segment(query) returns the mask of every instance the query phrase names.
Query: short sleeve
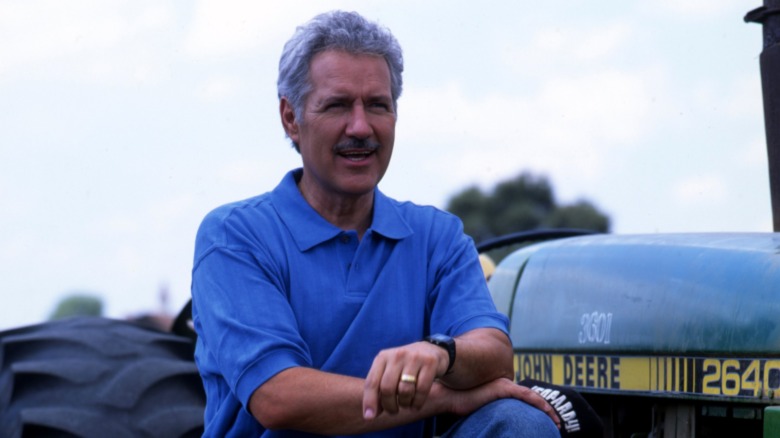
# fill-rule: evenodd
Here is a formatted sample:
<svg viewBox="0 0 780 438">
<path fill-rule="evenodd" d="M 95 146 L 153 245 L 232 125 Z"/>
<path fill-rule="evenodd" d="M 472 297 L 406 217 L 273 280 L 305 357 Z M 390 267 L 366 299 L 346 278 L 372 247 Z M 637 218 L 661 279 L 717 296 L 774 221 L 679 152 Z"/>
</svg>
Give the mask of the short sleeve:
<svg viewBox="0 0 780 438">
<path fill-rule="evenodd" d="M 208 248 L 200 253 L 196 247 L 196 259 L 192 280 L 193 312 L 199 343 L 196 354 L 202 373 L 218 375 L 225 380 L 231 391 L 246 407 L 254 390 L 282 370 L 296 366 L 310 366 L 309 351 L 297 331 L 298 324 L 284 292 L 285 270 L 278 258 L 271 255 L 272 249 L 255 246 L 251 248 L 247 241 L 250 237 L 241 235 L 237 230 L 223 224 L 222 227 L 204 226 L 199 232 L 213 235 L 199 235 L 197 240 Z"/>
<path fill-rule="evenodd" d="M 459 219 L 451 214 L 440 212 L 432 232 L 429 276 L 433 283 L 429 289 L 429 302 L 431 306 L 431 315 L 430 330 L 434 333 L 443 333 L 454 336 L 479 328 L 495 328 L 508 334 L 508 318 L 497 311 L 489 292 L 479 262 L 475 246 L 471 238 L 464 233 L 462 224 Z"/>
</svg>

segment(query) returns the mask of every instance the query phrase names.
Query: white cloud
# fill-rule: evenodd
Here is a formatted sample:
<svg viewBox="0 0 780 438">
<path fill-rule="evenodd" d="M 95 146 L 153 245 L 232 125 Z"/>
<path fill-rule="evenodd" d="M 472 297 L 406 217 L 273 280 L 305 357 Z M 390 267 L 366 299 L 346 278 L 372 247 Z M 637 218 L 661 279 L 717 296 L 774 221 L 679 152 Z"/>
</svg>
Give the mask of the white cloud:
<svg viewBox="0 0 780 438">
<path fill-rule="evenodd" d="M 699 175 L 679 181 L 673 189 L 673 196 L 676 201 L 681 204 L 698 203 L 709 203 L 711 204 L 725 201 L 729 195 L 727 185 L 723 179 L 714 175 Z"/>
<path fill-rule="evenodd" d="M 567 39 L 577 58 L 583 61 L 595 61 L 602 60 L 624 47 L 633 36 L 633 31 L 631 26 L 626 22 L 617 22 L 605 26 L 601 26 L 585 32 L 584 38 L 578 38 L 571 34 L 567 35 Z"/>
<path fill-rule="evenodd" d="M 645 117 L 649 110 L 650 97 L 645 84 L 646 80 L 643 76 L 626 71 L 605 69 L 599 72 L 581 76 L 551 77 L 544 83 L 535 108 L 543 108 L 550 117 L 546 120 L 555 120 L 555 115 L 559 114 L 560 128 L 553 134 L 566 133 L 567 139 L 575 138 L 592 137 L 603 144 L 613 144 L 617 142 L 629 142 L 637 138 L 644 130 L 646 121 Z"/>
<path fill-rule="evenodd" d="M 400 148 L 415 147 L 415 159 L 431 162 L 437 178 L 453 187 L 463 186 L 464 181 L 478 181 L 485 184 L 513 175 L 524 168 L 566 176 L 573 179 L 590 180 L 601 177 L 611 153 L 616 149 L 627 150 L 653 124 L 648 103 L 650 99 L 642 76 L 620 71 L 605 71 L 576 77 L 550 76 L 529 95 L 493 95 L 469 98 L 458 84 L 451 83 L 435 89 L 410 89 L 402 104 L 398 130 L 404 134 L 399 140 Z"/>
<path fill-rule="evenodd" d="M 756 69 L 752 72 L 741 75 L 711 91 L 707 96 L 729 117 L 742 117 L 755 120 L 763 120 L 763 103 L 759 65 L 757 61 Z"/>
<path fill-rule="evenodd" d="M 169 8 L 156 2 L 123 1 L 119 2 L 103 2 L 98 0 L 74 2 L 63 2 L 55 0 L 32 0 L 34 1 L 0 2 L 0 46 L 0 68 L 6 72 L 22 72 L 26 68 L 44 61 L 58 60 L 96 51 L 106 51 L 124 42 L 132 41 L 137 35 L 150 29 L 161 29 L 170 25 L 173 14 Z"/>
<path fill-rule="evenodd" d="M 220 180 L 239 185 L 257 181 L 258 176 L 262 174 L 263 164 L 256 161 L 242 160 L 240 161 L 233 161 L 228 163 L 224 163 L 219 169 L 216 169 L 216 174 Z"/>
<path fill-rule="evenodd" d="M 198 97 L 202 100 L 208 102 L 216 102 L 235 95 L 241 87 L 239 78 L 223 76 L 221 77 L 212 77 L 198 89 Z"/>
<path fill-rule="evenodd" d="M 736 7 L 743 8 L 758 7 L 760 2 L 753 5 L 737 0 L 662 0 L 653 3 L 659 8 L 667 13 L 685 17 L 687 19 L 702 19 L 713 16 L 719 15 Z M 749 10 L 745 8 L 745 13 Z"/>
<path fill-rule="evenodd" d="M 570 39 L 568 38 L 568 34 L 564 33 L 564 30 L 559 27 L 554 28 L 544 28 L 534 34 L 531 40 L 530 49 L 532 51 L 540 51 L 548 53 L 553 53 L 560 52 L 568 48 Z"/>
<path fill-rule="evenodd" d="M 114 238 L 118 235 L 127 235 L 138 232 L 141 228 L 136 218 L 135 218 L 122 214 L 107 219 L 94 228 L 94 232 L 101 234 L 105 233 L 106 236 Z"/>
<path fill-rule="evenodd" d="M 143 28 L 163 28 L 170 25 L 173 21 L 174 17 L 173 9 L 169 5 L 156 1 L 145 6 L 139 13 L 137 23 Z M 131 2 L 136 6 L 137 6 L 137 2 Z"/>
<path fill-rule="evenodd" d="M 196 57 L 206 57 L 241 54 L 273 43 L 273 51 L 281 51 L 281 43 L 291 36 L 295 28 L 306 20 L 317 14 L 347 2 L 332 2 L 325 7 L 322 3 L 314 0 L 298 0 L 293 4 L 287 4 L 246 0 L 200 0 L 195 8 L 193 22 L 186 43 L 186 49 L 189 54 Z"/>
<path fill-rule="evenodd" d="M 250 2 L 239 0 L 200 0 L 194 10 L 194 16 L 185 47 L 188 53 L 197 56 L 217 55 L 248 50 L 256 47 L 264 42 L 263 38 L 271 33 L 268 27 L 273 25 L 276 11 L 282 11 L 286 9 L 274 7 L 270 3 L 258 2 Z"/>
<path fill-rule="evenodd" d="M 752 141 L 745 142 L 745 147 L 737 149 L 736 154 L 736 164 L 743 166 L 749 169 L 754 169 L 757 171 L 765 172 L 767 168 L 767 149 L 765 137 L 762 136 Z"/>
<path fill-rule="evenodd" d="M 606 68 L 618 68 L 614 65 L 616 53 L 636 43 L 637 34 L 631 22 L 625 20 L 596 25 L 561 26 L 536 30 L 528 39 L 519 41 L 509 40 L 504 41 L 505 48 L 501 52 L 508 67 L 524 75 L 532 77 L 541 77 L 557 71 L 572 70 L 584 72 Z"/>
</svg>

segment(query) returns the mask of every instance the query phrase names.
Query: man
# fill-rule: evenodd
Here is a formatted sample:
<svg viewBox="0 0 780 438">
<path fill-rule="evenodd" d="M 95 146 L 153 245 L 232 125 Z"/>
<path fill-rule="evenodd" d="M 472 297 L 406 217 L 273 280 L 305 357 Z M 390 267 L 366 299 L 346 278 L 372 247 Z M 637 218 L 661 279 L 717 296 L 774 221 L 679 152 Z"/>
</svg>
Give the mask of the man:
<svg viewBox="0 0 780 438">
<path fill-rule="evenodd" d="M 488 293 L 474 247 L 456 217 L 432 208 L 394 201 L 376 189 L 391 160 L 402 69 L 401 47 L 389 32 L 353 13 L 333 12 L 318 16 L 297 31 L 282 52 L 278 85 L 282 126 L 302 158 L 303 168 L 289 172 L 273 192 L 216 209 L 205 218 L 198 233 L 192 286 L 194 323 L 199 336 L 195 355 L 207 394 L 205 436 L 288 436 L 372 434 L 376 436 L 422 436 L 424 419 L 443 413 L 472 414 L 454 427 L 452 434 L 497 436 L 495 431 L 519 422 L 522 430 L 512 436 L 557 436 L 556 415 L 536 393 L 513 383 L 512 349 L 508 338 L 506 317 L 496 312 Z"/>
</svg>

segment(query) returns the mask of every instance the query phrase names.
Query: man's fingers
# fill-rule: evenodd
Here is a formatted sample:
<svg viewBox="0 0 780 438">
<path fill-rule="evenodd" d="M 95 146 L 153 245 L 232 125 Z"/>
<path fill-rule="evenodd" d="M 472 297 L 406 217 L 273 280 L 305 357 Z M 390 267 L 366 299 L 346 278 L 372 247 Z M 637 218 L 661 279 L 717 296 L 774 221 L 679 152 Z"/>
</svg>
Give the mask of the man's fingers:
<svg viewBox="0 0 780 438">
<path fill-rule="evenodd" d="M 379 390 L 381 376 L 384 374 L 385 363 L 377 358 L 372 365 L 366 378 L 364 386 L 363 403 L 363 414 L 365 419 L 370 420 L 381 414 L 381 406 L 379 401 L 380 389 Z"/>
<path fill-rule="evenodd" d="M 421 409 L 426 401 L 434 382 L 436 370 L 434 367 L 424 367 L 419 370 L 415 391 L 415 395 L 411 406 L 415 409 Z"/>
<path fill-rule="evenodd" d="M 417 390 L 417 372 L 413 373 L 409 372 L 402 373 L 397 386 L 397 393 L 398 405 L 401 407 L 411 407 Z"/>
<path fill-rule="evenodd" d="M 374 418 L 381 413 L 379 401 L 379 392 L 368 384 L 368 379 L 364 387 L 363 402 L 363 415 L 366 420 L 370 420 Z"/>
<path fill-rule="evenodd" d="M 379 401 L 382 410 L 392 414 L 397 413 L 399 409 L 398 398 L 398 388 L 401 377 L 403 364 L 395 360 L 387 360 L 379 385 Z"/>
<path fill-rule="evenodd" d="M 536 392 L 526 387 L 518 385 L 514 385 L 518 390 L 519 388 L 520 396 L 515 398 L 517 398 L 539 409 L 547 414 L 554 422 L 560 430 L 560 419 L 552 406 L 540 395 Z"/>
<path fill-rule="evenodd" d="M 363 411 L 365 419 L 374 418 L 382 412 L 393 414 L 398 413 L 401 408 L 420 409 L 426 401 L 436 376 L 437 356 L 430 353 L 431 345 L 420 342 L 401 347 L 382 351 L 377 355 L 366 378 L 363 401 Z"/>
</svg>

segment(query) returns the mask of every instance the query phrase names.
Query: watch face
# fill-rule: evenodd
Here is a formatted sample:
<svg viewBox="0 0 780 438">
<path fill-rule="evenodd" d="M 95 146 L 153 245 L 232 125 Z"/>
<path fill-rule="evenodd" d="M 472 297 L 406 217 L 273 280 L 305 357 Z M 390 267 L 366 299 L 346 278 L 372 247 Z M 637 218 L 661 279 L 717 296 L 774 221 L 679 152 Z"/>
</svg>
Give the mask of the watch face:
<svg viewBox="0 0 780 438">
<path fill-rule="evenodd" d="M 446 335 L 440 334 L 434 334 L 427 337 L 426 340 L 449 350 L 454 348 L 455 340 L 451 337 Z"/>
<path fill-rule="evenodd" d="M 430 338 L 439 342 L 441 342 L 445 343 L 449 342 L 453 339 L 452 338 L 448 336 L 440 334 L 435 334 L 430 336 Z"/>
</svg>

